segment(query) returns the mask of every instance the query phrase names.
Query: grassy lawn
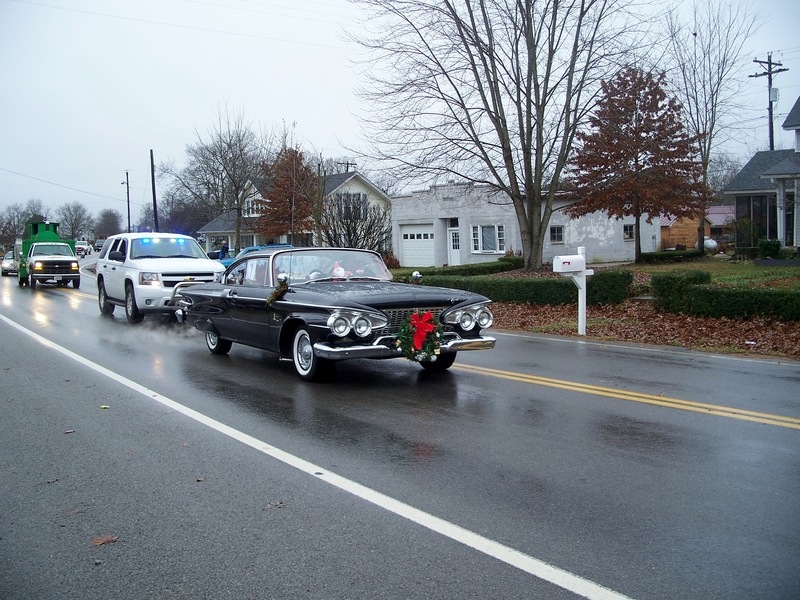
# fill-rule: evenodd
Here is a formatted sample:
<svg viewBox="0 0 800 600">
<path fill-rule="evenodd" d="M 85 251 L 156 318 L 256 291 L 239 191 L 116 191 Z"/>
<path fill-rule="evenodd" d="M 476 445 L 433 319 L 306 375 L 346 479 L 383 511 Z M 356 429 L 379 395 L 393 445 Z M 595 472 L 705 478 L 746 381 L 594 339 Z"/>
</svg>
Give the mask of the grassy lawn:
<svg viewBox="0 0 800 600">
<path fill-rule="evenodd" d="M 638 273 L 653 274 L 674 271 L 701 270 L 711 273 L 712 281 L 715 285 L 734 287 L 769 287 L 777 289 L 786 289 L 800 292 L 800 267 L 768 267 L 758 266 L 753 262 L 743 262 L 725 261 L 709 258 L 696 261 L 655 265 L 638 265 L 632 264 L 618 267 Z"/>
</svg>

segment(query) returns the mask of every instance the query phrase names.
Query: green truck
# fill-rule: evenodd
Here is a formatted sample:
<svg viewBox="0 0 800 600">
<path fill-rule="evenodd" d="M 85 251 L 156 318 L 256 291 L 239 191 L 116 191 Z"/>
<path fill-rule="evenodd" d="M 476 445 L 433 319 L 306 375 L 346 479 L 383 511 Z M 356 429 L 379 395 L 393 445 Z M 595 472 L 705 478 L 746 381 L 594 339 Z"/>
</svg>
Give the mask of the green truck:
<svg viewBox="0 0 800 600">
<path fill-rule="evenodd" d="M 29 222 L 17 253 L 19 259 L 18 278 L 19 286 L 27 286 L 34 288 L 39 283 L 53 283 L 64 286 L 71 282 L 74 288 L 79 288 L 80 282 L 79 262 L 75 252 L 75 240 L 63 240 L 58 233 L 59 222 Z"/>
</svg>

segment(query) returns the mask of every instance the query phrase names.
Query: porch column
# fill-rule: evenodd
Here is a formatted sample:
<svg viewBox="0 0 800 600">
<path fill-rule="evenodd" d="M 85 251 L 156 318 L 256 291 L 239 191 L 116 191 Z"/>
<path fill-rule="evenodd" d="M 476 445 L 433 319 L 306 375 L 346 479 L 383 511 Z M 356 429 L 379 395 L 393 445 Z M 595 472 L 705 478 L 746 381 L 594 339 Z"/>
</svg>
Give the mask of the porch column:
<svg viewBox="0 0 800 600">
<path fill-rule="evenodd" d="M 777 212 L 776 216 L 777 220 L 777 233 L 776 238 L 785 246 L 787 243 L 785 230 L 786 214 L 785 215 L 786 199 L 785 194 L 786 184 L 784 179 L 780 178 L 777 181 L 778 191 L 777 189 L 776 204 Z"/>
</svg>

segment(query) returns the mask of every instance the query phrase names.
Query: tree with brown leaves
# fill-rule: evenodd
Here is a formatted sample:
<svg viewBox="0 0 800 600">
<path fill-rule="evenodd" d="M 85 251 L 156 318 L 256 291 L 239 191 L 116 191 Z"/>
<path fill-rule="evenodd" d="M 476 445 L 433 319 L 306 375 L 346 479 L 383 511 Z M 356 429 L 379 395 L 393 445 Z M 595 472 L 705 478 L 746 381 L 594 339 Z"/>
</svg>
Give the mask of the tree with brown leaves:
<svg viewBox="0 0 800 600">
<path fill-rule="evenodd" d="M 299 235 L 311 233 L 315 228 L 313 208 L 318 197 L 319 179 L 315 170 L 305 157 L 302 151 L 297 148 L 285 146 L 278 154 L 275 160 L 266 166 L 265 173 L 268 184 L 265 198 L 259 207 L 261 214 L 257 222 L 256 227 L 259 233 L 269 238 L 276 239 L 284 235 L 289 236 L 290 243 L 295 244 Z"/>
<path fill-rule="evenodd" d="M 681 105 L 673 98 L 668 98 L 664 88 L 665 77 L 663 73 L 657 76 L 631 66 L 621 69 L 612 80 L 602 84 L 603 95 L 589 121 L 593 130 L 577 134 L 579 145 L 571 161 L 573 178 L 569 182 L 570 191 L 578 200 L 565 211 L 573 218 L 600 210 L 617 219 L 627 216 L 635 217 L 635 262 L 641 261 L 640 220 L 644 217 L 647 223 L 663 215 L 682 217 L 692 215 L 702 205 L 707 189 L 702 182 L 702 165 L 697 158 L 698 139 L 687 134 L 681 119 Z"/>
</svg>

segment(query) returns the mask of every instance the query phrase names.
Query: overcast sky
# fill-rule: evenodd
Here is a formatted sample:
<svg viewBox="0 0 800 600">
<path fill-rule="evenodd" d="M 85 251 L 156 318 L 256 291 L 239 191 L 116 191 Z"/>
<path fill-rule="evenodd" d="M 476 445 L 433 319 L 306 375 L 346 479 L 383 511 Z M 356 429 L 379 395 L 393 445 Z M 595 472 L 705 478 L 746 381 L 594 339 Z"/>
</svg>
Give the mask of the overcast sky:
<svg viewBox="0 0 800 600">
<path fill-rule="evenodd" d="M 141 206 L 151 202 L 150 149 L 154 152 L 156 164 L 170 159 L 182 166 L 186 147 L 214 126 L 216 115 L 226 105 L 255 127 L 293 126 L 299 145 L 332 158 L 348 154 L 346 148 L 358 145 L 357 103 L 353 92 L 358 76 L 350 61 L 358 51 L 343 39 L 343 31 L 357 21 L 357 10 L 345 0 L 0 0 L 0 208 L 38 198 L 52 210 L 67 202 L 82 201 L 93 215 L 108 207 L 126 215 L 125 170 L 129 171 L 133 222 L 137 221 Z M 776 75 L 773 84 L 781 90 L 775 118 L 776 148 L 793 148 L 793 137 L 781 130 L 780 125 L 800 93 L 800 3 L 796 0 L 756 0 L 765 23 L 747 46 L 750 57 L 766 60 L 768 51 L 790 71 Z M 752 127 L 732 150 L 746 157 L 767 146 L 767 77 L 747 78 L 764 69 L 750 62 L 741 74 L 748 81 L 744 101 L 753 107 L 741 120 Z"/>
</svg>

